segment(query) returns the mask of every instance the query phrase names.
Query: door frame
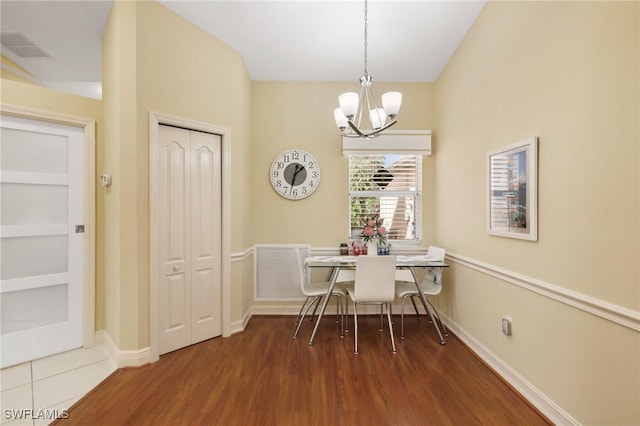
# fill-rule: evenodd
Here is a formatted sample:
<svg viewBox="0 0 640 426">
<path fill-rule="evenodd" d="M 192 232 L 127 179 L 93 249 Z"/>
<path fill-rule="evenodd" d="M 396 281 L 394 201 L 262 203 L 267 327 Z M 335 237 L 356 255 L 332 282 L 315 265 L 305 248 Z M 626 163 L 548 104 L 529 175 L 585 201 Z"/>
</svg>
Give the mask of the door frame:
<svg viewBox="0 0 640 426">
<path fill-rule="evenodd" d="M 231 202 L 230 194 L 231 162 L 231 129 L 211 124 L 173 116 L 150 110 L 149 115 L 149 224 L 149 273 L 150 281 L 149 285 L 150 335 L 150 361 L 155 363 L 159 358 L 160 336 L 159 322 L 160 318 L 160 290 L 159 286 L 160 280 L 159 268 L 160 260 L 158 237 L 159 227 L 159 220 L 157 216 L 158 206 L 158 167 L 159 125 L 165 125 L 176 126 L 181 128 L 215 134 L 221 136 L 222 199 L 221 212 L 221 287 L 222 337 L 227 337 L 231 335 L 231 288 L 230 284 L 231 270 L 231 246 L 230 242 L 231 214 L 230 208 Z"/>
<path fill-rule="evenodd" d="M 95 120 L 91 119 L 7 104 L 0 104 L 0 114 L 5 115 L 66 125 L 83 129 L 84 158 L 83 171 L 84 188 L 83 197 L 83 221 L 85 225 L 83 251 L 84 260 L 83 265 L 83 347 L 89 348 L 95 345 L 95 284 L 96 204 L 95 145 L 96 141 L 95 128 Z"/>
</svg>

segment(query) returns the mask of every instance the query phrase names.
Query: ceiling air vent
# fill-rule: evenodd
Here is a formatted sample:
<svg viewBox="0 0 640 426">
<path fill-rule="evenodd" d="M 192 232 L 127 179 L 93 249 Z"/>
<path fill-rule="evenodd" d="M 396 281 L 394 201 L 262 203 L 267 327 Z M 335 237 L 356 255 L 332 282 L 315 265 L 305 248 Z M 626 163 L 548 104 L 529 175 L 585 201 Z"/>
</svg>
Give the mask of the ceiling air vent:
<svg viewBox="0 0 640 426">
<path fill-rule="evenodd" d="M 49 57 L 50 56 L 21 33 L 11 32 L 2 32 L 0 35 L 0 41 L 2 45 L 20 57 L 27 58 Z"/>
</svg>

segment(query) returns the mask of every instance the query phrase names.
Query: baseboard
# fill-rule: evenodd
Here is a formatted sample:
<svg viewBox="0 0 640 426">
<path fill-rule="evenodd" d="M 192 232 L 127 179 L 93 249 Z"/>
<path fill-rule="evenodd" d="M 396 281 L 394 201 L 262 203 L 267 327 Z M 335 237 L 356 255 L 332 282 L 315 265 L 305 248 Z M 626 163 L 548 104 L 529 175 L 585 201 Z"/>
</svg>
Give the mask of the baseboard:
<svg viewBox="0 0 640 426">
<path fill-rule="evenodd" d="M 100 330 L 96 332 L 96 343 L 102 343 L 106 349 L 108 355 L 118 368 L 127 367 L 138 367 L 152 362 L 151 356 L 151 352 L 149 347 L 137 350 L 124 351 L 120 350 L 106 330 Z"/>
</svg>

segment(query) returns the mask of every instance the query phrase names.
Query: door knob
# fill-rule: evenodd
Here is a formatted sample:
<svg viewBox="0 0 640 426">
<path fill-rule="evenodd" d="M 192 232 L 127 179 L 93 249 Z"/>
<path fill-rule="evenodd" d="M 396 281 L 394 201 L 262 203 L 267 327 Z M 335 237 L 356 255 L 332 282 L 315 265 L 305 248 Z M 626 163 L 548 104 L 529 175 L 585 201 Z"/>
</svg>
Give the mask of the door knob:
<svg viewBox="0 0 640 426">
<path fill-rule="evenodd" d="M 174 267 L 173 265 L 173 271 L 177 271 L 179 270 L 179 266 L 175 265 Z"/>
</svg>

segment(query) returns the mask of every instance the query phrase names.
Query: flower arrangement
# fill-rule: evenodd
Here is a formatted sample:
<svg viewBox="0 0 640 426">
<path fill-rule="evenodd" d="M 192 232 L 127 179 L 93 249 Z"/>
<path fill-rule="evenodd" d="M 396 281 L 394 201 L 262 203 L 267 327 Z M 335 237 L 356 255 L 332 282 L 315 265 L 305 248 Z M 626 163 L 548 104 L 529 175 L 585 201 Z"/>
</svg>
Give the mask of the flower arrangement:
<svg viewBox="0 0 640 426">
<path fill-rule="evenodd" d="M 365 242 L 368 242 L 378 240 L 379 244 L 386 244 L 386 237 L 387 233 L 386 229 L 383 225 L 383 219 L 375 216 L 370 218 L 365 218 L 363 221 L 364 228 L 362 232 L 361 236 Z"/>
</svg>

